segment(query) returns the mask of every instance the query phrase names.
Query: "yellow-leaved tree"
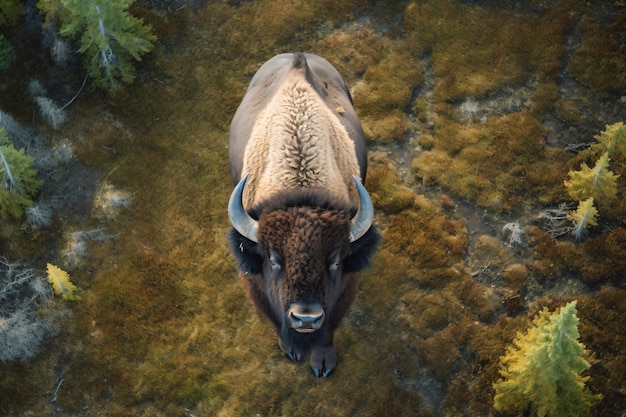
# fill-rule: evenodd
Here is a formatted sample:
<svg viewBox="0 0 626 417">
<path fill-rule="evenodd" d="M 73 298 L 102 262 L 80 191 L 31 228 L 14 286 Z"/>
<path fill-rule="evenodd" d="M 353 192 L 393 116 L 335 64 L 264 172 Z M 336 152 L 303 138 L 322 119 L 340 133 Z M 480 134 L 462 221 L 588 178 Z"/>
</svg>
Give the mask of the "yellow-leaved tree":
<svg viewBox="0 0 626 417">
<path fill-rule="evenodd" d="M 52 285 L 55 294 L 60 295 L 65 300 L 80 300 L 81 298 L 78 293 L 78 289 L 70 280 L 69 274 L 60 268 L 54 265 L 47 263 L 48 282 Z"/>
<path fill-rule="evenodd" d="M 579 340 L 578 326 L 579 320 L 576 315 L 576 301 L 572 301 L 552 315 L 546 307 L 533 319 L 533 326 L 525 333 L 520 332 L 501 360 L 500 378 L 494 385 L 495 392 L 494 406 L 497 410 L 523 413 L 530 409 L 531 415 L 555 417 L 588 416 L 592 405 L 602 396 L 591 393 L 585 385 L 589 377 L 581 374 L 589 369 L 593 360 L 591 354 Z"/>
<path fill-rule="evenodd" d="M 580 201 L 577 210 L 570 213 L 568 217 L 574 224 L 573 235 L 580 241 L 586 228 L 597 225 L 597 218 L 598 212 L 594 205 L 594 201 L 606 206 L 615 200 L 618 196 L 617 180 L 619 176 L 612 172 L 609 168 L 610 156 L 615 153 L 626 155 L 626 127 L 622 121 L 611 125 L 606 125 L 605 130 L 595 137 L 598 142 L 592 146 L 595 152 L 604 152 L 591 169 L 584 161 L 579 170 L 572 170 L 568 172 L 569 178 L 563 182 L 571 198 Z"/>
<path fill-rule="evenodd" d="M 570 179 L 564 182 L 569 194 L 572 199 L 580 201 L 591 197 L 595 199 L 609 203 L 615 199 L 617 195 L 617 180 L 618 176 L 608 169 L 610 160 L 608 151 L 606 151 L 596 162 L 593 168 L 588 167 L 584 162 L 579 171 L 570 171 L 569 174 Z"/>
<path fill-rule="evenodd" d="M 572 233 L 579 241 L 582 237 L 585 229 L 589 226 L 597 226 L 597 220 L 598 212 L 593 203 L 595 198 L 591 197 L 579 202 L 577 209 L 568 213 L 567 218 L 573 222 L 575 226 Z"/>
</svg>

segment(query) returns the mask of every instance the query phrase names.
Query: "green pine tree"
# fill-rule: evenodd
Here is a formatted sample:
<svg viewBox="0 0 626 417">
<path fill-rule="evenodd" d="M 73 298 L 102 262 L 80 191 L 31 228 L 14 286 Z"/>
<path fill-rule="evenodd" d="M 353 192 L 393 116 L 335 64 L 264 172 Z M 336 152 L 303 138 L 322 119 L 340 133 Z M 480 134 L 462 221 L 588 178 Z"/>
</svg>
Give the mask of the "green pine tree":
<svg viewBox="0 0 626 417">
<path fill-rule="evenodd" d="M 126 83 L 133 83 L 135 76 L 135 70 L 131 60 L 140 61 L 142 55 L 151 51 L 156 37 L 151 31 L 151 27 L 143 24 L 142 20 L 130 15 L 127 10 L 134 0 L 39 0 L 38 7 L 46 13 L 48 20 L 57 20 L 61 21 L 60 34 L 64 36 L 81 36 L 81 45 L 79 52 L 85 54 L 88 73 L 98 86 L 111 88 L 115 87 L 120 80 Z"/>
<path fill-rule="evenodd" d="M 31 168 L 33 158 L 25 154 L 23 149 L 18 151 L 12 145 L 6 135 L 3 128 L 0 126 L 0 218 L 5 218 L 9 216 L 16 218 L 22 217 L 24 208 L 32 206 L 31 198 L 39 191 L 42 182 L 36 179 L 37 171 Z"/>
<path fill-rule="evenodd" d="M 0 26 L 8 26 L 15 25 L 18 21 L 19 17 L 23 14 L 23 4 L 17 0 L 0 0 Z M 6 70 L 10 65 L 14 57 L 13 47 L 4 35 L 0 32 L 0 71 Z"/>
<path fill-rule="evenodd" d="M 533 326 L 525 333 L 519 333 L 513 344 L 501 359 L 501 379 L 494 384 L 495 393 L 494 406 L 498 411 L 510 411 L 523 413 L 530 408 L 531 415 L 557 417 L 588 416 L 591 406 L 602 396 L 593 394 L 584 386 L 589 377 L 580 375 L 590 368 L 592 359 L 589 351 L 578 340 L 579 336 L 578 327 L 579 320 L 576 315 L 576 301 L 573 301 L 551 315 L 547 308 L 543 309 L 533 321 Z"/>
</svg>

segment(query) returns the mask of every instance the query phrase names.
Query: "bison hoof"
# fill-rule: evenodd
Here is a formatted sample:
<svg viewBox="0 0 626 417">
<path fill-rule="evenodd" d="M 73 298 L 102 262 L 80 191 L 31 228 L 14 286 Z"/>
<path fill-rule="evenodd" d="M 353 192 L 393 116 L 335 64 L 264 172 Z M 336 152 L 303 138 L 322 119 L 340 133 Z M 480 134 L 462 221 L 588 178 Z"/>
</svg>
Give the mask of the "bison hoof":
<svg viewBox="0 0 626 417">
<path fill-rule="evenodd" d="M 317 378 L 322 377 L 326 378 L 330 373 L 331 373 L 332 369 L 326 369 L 312 368 L 314 374 Z"/>
<path fill-rule="evenodd" d="M 314 348 L 311 354 L 310 364 L 314 374 L 317 378 L 322 377 L 326 378 L 332 371 L 336 365 L 336 351 L 333 345 L 330 346 Z"/>
<path fill-rule="evenodd" d="M 285 352 L 285 354 L 290 360 L 295 361 L 293 360 L 298 361 L 302 360 L 302 354 L 298 352 Z"/>
<path fill-rule="evenodd" d="M 279 338 L 279 344 L 280 348 L 287 357 L 288 358 L 293 361 L 301 361 L 303 357 L 303 356 L 302 352 L 298 352 L 293 349 L 293 347 L 283 342 L 281 338 Z"/>
</svg>

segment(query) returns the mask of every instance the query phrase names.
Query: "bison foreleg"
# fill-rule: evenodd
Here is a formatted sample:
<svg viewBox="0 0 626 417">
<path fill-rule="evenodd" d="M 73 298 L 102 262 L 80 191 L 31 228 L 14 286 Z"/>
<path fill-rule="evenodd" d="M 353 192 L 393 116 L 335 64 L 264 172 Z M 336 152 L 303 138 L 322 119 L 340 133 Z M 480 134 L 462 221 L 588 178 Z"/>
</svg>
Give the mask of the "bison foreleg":
<svg viewBox="0 0 626 417">
<path fill-rule="evenodd" d="M 337 362 L 337 356 L 333 341 L 333 337 L 332 333 L 326 329 L 311 335 L 301 335 L 290 329 L 279 336 L 279 345 L 284 354 L 292 361 L 300 361 L 311 350 L 310 365 L 316 377 L 327 377 L 335 367 Z"/>
<path fill-rule="evenodd" d="M 279 345 L 284 354 L 292 361 L 299 361 L 303 359 L 303 354 L 300 350 L 296 349 L 294 345 L 288 342 L 285 342 L 283 338 L 279 336 Z"/>
<path fill-rule="evenodd" d="M 331 339 L 328 345 L 313 347 L 310 360 L 310 365 L 316 377 L 327 377 L 335 367 L 337 362 L 337 354 L 331 337 Z"/>
</svg>

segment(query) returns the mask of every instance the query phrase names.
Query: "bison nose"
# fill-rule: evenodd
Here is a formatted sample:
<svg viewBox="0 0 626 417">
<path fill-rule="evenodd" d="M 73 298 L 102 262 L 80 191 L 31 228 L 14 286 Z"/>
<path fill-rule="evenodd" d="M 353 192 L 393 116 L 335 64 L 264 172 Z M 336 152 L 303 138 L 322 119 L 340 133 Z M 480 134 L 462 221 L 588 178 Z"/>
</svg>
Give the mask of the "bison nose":
<svg viewBox="0 0 626 417">
<path fill-rule="evenodd" d="M 309 333 L 314 332 L 320 328 L 324 320 L 325 316 L 324 311 L 320 305 L 302 305 L 294 303 L 288 308 L 287 316 L 290 327 L 301 333 Z"/>
</svg>

